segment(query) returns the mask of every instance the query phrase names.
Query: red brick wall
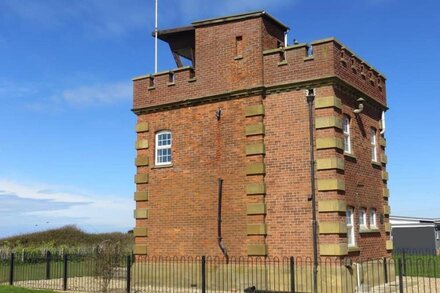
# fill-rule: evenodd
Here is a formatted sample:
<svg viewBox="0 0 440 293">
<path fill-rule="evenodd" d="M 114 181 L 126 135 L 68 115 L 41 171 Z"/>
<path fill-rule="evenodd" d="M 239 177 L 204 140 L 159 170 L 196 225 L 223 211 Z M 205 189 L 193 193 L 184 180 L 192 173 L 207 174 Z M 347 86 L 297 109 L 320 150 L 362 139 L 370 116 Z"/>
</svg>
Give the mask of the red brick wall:
<svg viewBox="0 0 440 293">
<path fill-rule="evenodd" d="M 265 139 L 266 149 L 266 166 L 267 170 L 266 179 L 267 189 L 266 202 L 268 210 L 266 220 L 268 227 L 267 243 L 270 255 L 293 255 L 298 256 L 311 255 L 312 251 L 311 214 L 311 205 L 307 198 L 310 193 L 310 183 L 309 136 L 307 103 L 305 97 L 304 91 L 292 91 L 284 93 L 268 95 L 264 101 L 266 115 L 265 116 L 266 135 Z"/>
<path fill-rule="evenodd" d="M 255 104 L 262 97 L 249 97 L 249 98 L 185 108 L 139 116 L 138 122 L 149 122 L 149 132 L 139 134 L 140 138 L 149 140 L 151 148 L 138 151 L 138 155 L 149 155 L 151 166 L 138 168 L 138 173 L 149 173 L 149 184 L 137 184 L 137 191 L 149 191 L 149 201 L 137 203 L 137 208 L 149 208 L 149 218 L 145 220 L 137 220 L 136 227 L 148 227 L 148 238 L 136 237 L 136 244 L 148 244 L 149 255 L 217 255 L 221 254 L 217 244 L 217 209 L 218 205 L 217 178 L 223 178 L 223 241 L 230 255 L 246 255 L 246 218 L 245 167 L 246 157 L 244 152 L 246 140 L 244 107 Z M 173 166 L 168 168 L 154 168 L 154 137 L 156 132 L 165 129 L 171 130 L 173 137 Z M 215 111 L 219 108 L 223 109 L 221 119 L 217 121 Z"/>
<path fill-rule="evenodd" d="M 385 241 L 389 240 L 389 236 L 385 231 L 385 227 L 380 221 L 380 215 L 384 212 L 383 207 L 389 203 L 383 197 L 383 188 L 387 186 L 382 179 L 381 171 L 386 169 L 384 165 L 380 163 L 380 159 L 384 152 L 379 143 L 380 134 L 379 123 L 381 116 L 381 111 L 368 105 L 364 109 L 360 115 L 355 115 L 352 110 L 358 106 L 354 101 L 356 98 L 338 90 L 336 94 L 342 99 L 343 105 L 341 116 L 346 115 L 352 119 L 350 123 L 352 152 L 356 159 L 346 156 L 345 163 L 345 182 L 346 189 L 345 196 L 348 205 L 354 208 L 355 212 L 354 220 L 355 226 L 356 243 L 361 249 L 361 256 L 378 257 L 388 254 L 385 248 Z M 369 211 L 374 208 L 377 212 L 377 225 L 381 233 L 358 233 L 359 229 L 359 212 L 360 207 L 366 209 L 367 213 L 367 224 L 369 221 Z M 371 155 L 370 132 L 371 127 L 376 129 L 377 147 L 377 153 L 379 164 L 373 164 Z M 388 217 L 384 217 L 384 223 L 389 223 Z"/>
</svg>

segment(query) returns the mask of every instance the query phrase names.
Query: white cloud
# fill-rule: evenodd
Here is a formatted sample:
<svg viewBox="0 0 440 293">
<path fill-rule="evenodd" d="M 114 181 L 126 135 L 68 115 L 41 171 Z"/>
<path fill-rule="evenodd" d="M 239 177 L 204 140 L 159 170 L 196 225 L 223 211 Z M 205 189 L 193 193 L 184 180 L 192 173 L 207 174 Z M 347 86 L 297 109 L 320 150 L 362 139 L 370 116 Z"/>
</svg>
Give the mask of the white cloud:
<svg viewBox="0 0 440 293">
<path fill-rule="evenodd" d="M 31 231 L 33 227 L 45 228 L 57 227 L 69 224 L 74 224 L 86 230 L 90 230 L 91 227 L 94 232 L 109 231 L 126 231 L 134 225 L 132 218 L 132 212 L 134 207 L 134 203 L 129 197 L 107 196 L 99 196 L 76 192 L 64 187 L 45 184 L 24 184 L 9 180 L 2 179 L 0 182 L 0 236 L 15 234 L 27 231 Z"/>
<path fill-rule="evenodd" d="M 46 184 L 30 185 L 24 185 L 10 180 L 6 180 L 2 179 L 0 182 L 0 196 L 3 194 L 10 194 L 22 198 L 30 199 L 49 200 L 57 202 L 76 203 L 87 202 L 87 197 L 78 194 L 74 194 L 61 191 L 54 191 L 60 187 L 55 186 L 51 186 Z"/>
<path fill-rule="evenodd" d="M 50 89 L 46 86 L 35 84 L 24 84 L 16 85 L 18 90 L 14 91 L 14 85 L 0 90 L 0 98 L 15 98 L 22 97 L 22 101 L 24 108 L 35 112 L 46 111 L 61 111 L 68 106 L 78 107 L 81 108 L 116 104 L 122 102 L 131 101 L 132 97 L 132 85 L 130 81 L 118 82 L 96 83 L 90 84 L 64 89 Z M 44 92 L 50 92 L 46 94 L 41 94 Z"/>
<path fill-rule="evenodd" d="M 25 98 L 36 93 L 37 89 L 40 85 L 36 83 L 29 83 L 31 82 L 23 83 L 19 82 L 10 80 L 0 80 L 0 99 L 8 100 L 12 98 Z"/>
<path fill-rule="evenodd" d="M 86 86 L 81 86 L 77 88 L 69 89 L 64 91 L 59 95 L 56 96 L 56 99 L 60 99 L 65 102 L 71 105 L 80 106 L 84 106 L 100 104 L 110 104 L 122 101 L 130 100 L 132 97 L 132 84 L 129 82 L 118 82 L 114 83 L 98 84 Z"/>
</svg>

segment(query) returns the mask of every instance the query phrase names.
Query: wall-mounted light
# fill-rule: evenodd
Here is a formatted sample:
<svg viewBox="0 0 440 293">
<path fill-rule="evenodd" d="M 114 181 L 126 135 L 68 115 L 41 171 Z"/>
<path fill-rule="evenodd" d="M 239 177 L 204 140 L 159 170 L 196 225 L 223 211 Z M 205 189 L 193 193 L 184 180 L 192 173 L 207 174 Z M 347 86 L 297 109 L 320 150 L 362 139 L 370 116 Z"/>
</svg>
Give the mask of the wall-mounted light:
<svg viewBox="0 0 440 293">
<path fill-rule="evenodd" d="M 358 104 L 358 108 L 352 111 L 356 114 L 360 114 L 363 110 L 364 108 L 364 104 L 365 100 L 362 98 L 359 98 L 356 100 Z"/>
</svg>

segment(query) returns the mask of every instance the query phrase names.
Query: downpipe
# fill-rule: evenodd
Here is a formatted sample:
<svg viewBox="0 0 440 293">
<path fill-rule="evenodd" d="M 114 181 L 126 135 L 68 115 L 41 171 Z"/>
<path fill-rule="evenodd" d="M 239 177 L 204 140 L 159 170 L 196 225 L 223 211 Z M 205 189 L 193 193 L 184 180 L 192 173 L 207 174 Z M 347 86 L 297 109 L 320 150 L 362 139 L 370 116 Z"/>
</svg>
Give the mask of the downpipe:
<svg viewBox="0 0 440 293">
<path fill-rule="evenodd" d="M 310 153 L 310 178 L 311 192 L 310 199 L 312 202 L 312 228 L 313 250 L 313 292 L 317 293 L 318 279 L 318 252 L 317 217 L 316 199 L 315 176 L 315 166 L 314 143 L 314 127 L 313 106 L 315 98 L 315 89 L 308 89 L 306 92 L 306 97 L 308 106 L 309 122 Z"/>
<path fill-rule="evenodd" d="M 218 181 L 218 218 L 217 216 L 218 235 L 217 239 L 218 241 L 218 245 L 220 249 L 226 260 L 226 263 L 228 263 L 229 257 L 227 253 L 227 250 L 222 241 L 222 195 L 223 179 L 219 178 Z"/>
</svg>

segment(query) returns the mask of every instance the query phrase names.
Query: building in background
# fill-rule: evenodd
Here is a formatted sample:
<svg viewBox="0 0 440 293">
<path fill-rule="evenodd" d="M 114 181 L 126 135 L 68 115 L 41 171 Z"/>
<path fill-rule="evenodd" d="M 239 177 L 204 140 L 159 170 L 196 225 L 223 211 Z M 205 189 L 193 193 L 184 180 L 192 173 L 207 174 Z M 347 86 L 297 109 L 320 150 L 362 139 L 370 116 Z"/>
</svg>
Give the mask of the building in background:
<svg viewBox="0 0 440 293">
<path fill-rule="evenodd" d="M 311 256 L 313 251 L 309 125 L 307 95 L 315 94 L 313 111 L 315 166 L 318 230 L 318 250 L 320 256 L 373 258 L 387 255 L 391 250 L 387 180 L 383 113 L 387 110 L 385 76 L 333 37 L 306 43 L 286 44 L 288 27 L 263 11 L 193 22 L 191 26 L 159 31 L 159 38 L 168 43 L 177 66 L 172 70 L 134 78 L 134 112 L 137 116 L 136 167 L 135 254 L 163 255 L 296 256 Z"/>
<path fill-rule="evenodd" d="M 391 216 L 390 221 L 392 229 L 392 238 L 395 249 L 397 253 L 436 254 L 440 254 L 440 219 L 408 217 Z"/>
</svg>

